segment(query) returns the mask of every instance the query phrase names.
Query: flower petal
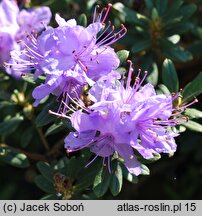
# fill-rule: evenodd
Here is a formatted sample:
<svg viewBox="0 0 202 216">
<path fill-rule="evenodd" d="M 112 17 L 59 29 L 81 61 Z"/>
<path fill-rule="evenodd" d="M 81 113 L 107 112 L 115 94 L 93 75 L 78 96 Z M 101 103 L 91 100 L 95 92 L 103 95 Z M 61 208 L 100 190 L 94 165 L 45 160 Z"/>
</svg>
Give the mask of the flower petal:
<svg viewBox="0 0 202 216">
<path fill-rule="evenodd" d="M 115 147 L 116 150 L 119 154 L 124 160 L 124 163 L 129 172 L 137 176 L 137 175 L 141 174 L 142 171 L 141 170 L 140 163 L 139 163 L 134 155 L 134 154 L 131 147 L 125 143 L 118 143 L 120 144 L 116 144 Z"/>
</svg>

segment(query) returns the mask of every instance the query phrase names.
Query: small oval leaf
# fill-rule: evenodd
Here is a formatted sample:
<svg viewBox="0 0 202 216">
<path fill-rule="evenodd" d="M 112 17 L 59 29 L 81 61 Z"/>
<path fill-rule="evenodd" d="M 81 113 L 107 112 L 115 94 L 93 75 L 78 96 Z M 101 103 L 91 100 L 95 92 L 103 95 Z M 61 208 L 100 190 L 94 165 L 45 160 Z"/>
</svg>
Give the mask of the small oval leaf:
<svg viewBox="0 0 202 216">
<path fill-rule="evenodd" d="M 163 82 L 168 88 L 171 92 L 178 92 L 179 88 L 179 83 L 177 73 L 175 69 L 175 67 L 173 63 L 170 59 L 165 59 L 163 63 L 162 72 L 162 78 Z"/>
<path fill-rule="evenodd" d="M 120 60 L 121 65 L 123 63 L 127 60 L 129 55 L 129 51 L 125 50 L 121 50 L 117 52 L 118 57 Z"/>
<path fill-rule="evenodd" d="M 95 193 L 97 197 L 102 197 L 107 191 L 109 187 L 110 183 L 110 176 L 109 172 L 106 167 L 102 166 L 100 170 L 96 176 L 94 182 L 93 187 L 94 193 Z"/>
<path fill-rule="evenodd" d="M 183 98 L 183 99 L 182 103 L 184 104 L 192 100 L 200 94 L 202 93 L 202 72 L 200 72 L 200 74 L 191 82 L 187 84 L 183 90 L 182 94 Z"/>
<path fill-rule="evenodd" d="M 198 132 L 202 132 L 202 125 L 196 122 L 190 120 L 185 124 L 184 125 L 185 127 L 192 131 Z"/>
<path fill-rule="evenodd" d="M 123 180 L 122 168 L 121 167 L 118 161 L 117 161 L 113 163 L 112 164 L 112 174 L 110 184 L 110 190 L 113 196 L 117 196 L 121 191 Z"/>
<path fill-rule="evenodd" d="M 198 109 L 191 108 L 187 108 L 185 111 L 185 115 L 186 115 L 191 118 L 202 118 L 202 111 L 196 110 Z"/>
<path fill-rule="evenodd" d="M 25 168 L 29 167 L 29 162 L 26 155 L 8 146 L 1 146 L 0 149 L 0 160 L 6 163 L 15 167 L 21 168 Z"/>
<path fill-rule="evenodd" d="M 55 191 L 53 183 L 52 183 L 45 178 L 45 177 L 41 175 L 37 175 L 39 176 L 36 176 L 35 180 L 35 184 L 42 190 L 47 193 L 52 193 L 50 194 L 55 193 L 57 192 Z"/>
</svg>

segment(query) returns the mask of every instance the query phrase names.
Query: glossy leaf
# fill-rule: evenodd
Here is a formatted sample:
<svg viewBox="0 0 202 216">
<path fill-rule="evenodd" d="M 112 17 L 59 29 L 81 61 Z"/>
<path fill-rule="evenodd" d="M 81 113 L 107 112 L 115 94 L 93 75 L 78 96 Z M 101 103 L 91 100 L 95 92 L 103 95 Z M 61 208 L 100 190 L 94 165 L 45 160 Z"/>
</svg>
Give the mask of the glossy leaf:
<svg viewBox="0 0 202 216">
<path fill-rule="evenodd" d="M 122 187 L 123 179 L 122 169 L 118 161 L 114 161 L 116 162 L 112 162 L 112 171 L 110 183 L 110 190 L 113 196 L 117 196 L 121 191 Z"/>
<path fill-rule="evenodd" d="M 154 86 L 156 86 L 158 82 L 158 77 L 159 73 L 158 72 L 158 68 L 156 63 L 153 63 L 152 68 L 154 69 L 151 71 L 149 71 L 149 74 L 146 79 L 147 81 L 148 82 L 152 84 Z"/>
<path fill-rule="evenodd" d="M 165 85 L 162 84 L 158 85 L 159 90 L 158 88 L 157 92 L 159 93 L 162 94 L 170 94 L 170 91 L 169 90 Z"/>
<path fill-rule="evenodd" d="M 46 131 L 45 136 L 48 136 L 59 132 L 67 128 L 66 127 L 62 122 L 58 122 L 60 123 L 55 123 L 50 126 Z"/>
<path fill-rule="evenodd" d="M 134 184 L 137 184 L 138 182 L 138 177 L 136 176 L 131 174 L 125 167 L 126 166 L 122 166 L 123 176 L 126 180 Z"/>
<path fill-rule="evenodd" d="M 162 78 L 163 82 L 168 88 L 171 92 L 178 92 L 179 90 L 179 83 L 177 73 L 175 69 L 175 67 L 173 63 L 170 59 L 165 59 L 163 63 L 162 72 Z"/>
<path fill-rule="evenodd" d="M 85 27 L 87 26 L 87 18 L 85 14 L 81 14 L 78 18 L 78 24 Z"/>
<path fill-rule="evenodd" d="M 21 116 L 17 116 L 15 117 L 11 117 L 5 120 L 4 122 L 0 123 L 0 135 L 8 135 L 14 132 L 18 127 L 23 120 L 23 117 Z"/>
<path fill-rule="evenodd" d="M 149 169 L 146 165 L 142 164 L 141 165 L 141 172 L 142 170 L 141 174 L 144 175 L 149 175 L 150 174 L 150 170 Z"/>
<path fill-rule="evenodd" d="M 191 53 L 183 48 L 174 44 L 171 42 L 165 39 L 161 39 L 160 42 L 160 47 L 162 51 L 163 54 L 168 58 L 172 60 L 177 61 L 185 62 L 191 60 L 193 59 L 191 58 L 193 58 Z"/>
<path fill-rule="evenodd" d="M 147 38 L 143 39 L 145 38 L 141 39 L 140 39 L 133 43 L 134 44 L 131 48 L 131 50 L 133 53 L 137 53 L 149 48 L 151 46 L 151 42 L 150 39 Z"/>
<path fill-rule="evenodd" d="M 93 186 L 93 190 L 97 197 L 102 197 L 107 191 L 109 187 L 110 183 L 110 176 L 109 172 L 106 167 L 102 166 L 95 178 Z"/>
<path fill-rule="evenodd" d="M 196 5 L 192 3 L 193 4 L 183 5 L 178 12 L 178 15 L 183 17 L 183 21 L 185 21 L 189 20 L 189 19 L 195 12 L 197 8 L 197 7 Z"/>
<path fill-rule="evenodd" d="M 202 111 L 192 108 L 187 108 L 185 111 L 185 115 L 191 118 L 197 118 L 195 119 L 199 118 L 202 118 Z"/>
<path fill-rule="evenodd" d="M 174 133 L 179 134 L 177 133 L 182 133 L 186 131 L 186 127 L 182 126 L 184 125 L 181 125 L 177 126 L 173 128 L 172 129 Z"/>
<path fill-rule="evenodd" d="M 15 167 L 21 168 L 25 168 L 29 167 L 29 162 L 26 155 L 16 150 L 11 147 L 7 146 L 1 146 L 0 149 L 0 160 L 6 163 Z"/>
<path fill-rule="evenodd" d="M 187 84 L 183 90 L 182 94 L 183 98 L 183 104 L 193 100 L 196 97 L 200 94 L 202 93 L 202 71 L 194 80 Z"/>
<path fill-rule="evenodd" d="M 27 127 L 29 128 L 25 129 L 21 136 L 20 145 L 24 148 L 28 146 L 31 141 L 33 137 L 33 128 L 31 127 Z"/>
<path fill-rule="evenodd" d="M 146 6 L 149 11 L 151 11 L 154 7 L 153 1 L 151 0 L 144 0 Z"/>
<path fill-rule="evenodd" d="M 42 161 L 40 161 L 37 163 L 37 167 L 40 172 L 43 176 L 44 177 L 48 180 L 48 181 L 53 182 L 53 177 L 54 171 L 52 167 L 47 163 Z"/>
<path fill-rule="evenodd" d="M 1 109 L 11 106 L 15 106 L 15 104 L 11 102 L 7 101 L 0 101 L 0 109 Z"/>
<path fill-rule="evenodd" d="M 120 2 L 116 2 L 118 3 L 113 4 L 113 9 L 114 9 L 119 12 L 119 15 L 120 17 L 123 22 L 127 21 L 131 23 L 145 27 L 149 26 L 148 25 L 148 21 L 149 21 L 147 17 L 141 14 L 139 14 L 127 7 L 123 4 Z"/>
<path fill-rule="evenodd" d="M 193 42 L 188 48 L 188 49 L 192 54 L 194 56 L 200 56 L 198 57 L 202 56 L 202 51 L 201 53 L 202 47 L 202 40 L 200 40 Z"/>
<path fill-rule="evenodd" d="M 36 176 L 35 180 L 35 184 L 42 190 L 47 193 L 56 193 L 56 191 L 55 191 L 53 183 L 52 183 L 49 181 L 43 176 L 41 175 L 37 175 L 39 176 Z"/>
<path fill-rule="evenodd" d="M 79 177 L 76 181 L 76 182 L 75 186 L 76 190 L 83 190 L 92 185 L 93 185 L 94 180 L 96 176 L 98 173 L 98 171 L 100 167 L 100 161 L 95 161 L 92 166 L 86 167 L 87 168 L 83 167 L 80 172 Z"/>
<path fill-rule="evenodd" d="M 44 108 L 43 109 L 38 115 L 36 118 L 35 122 L 37 127 L 41 127 L 50 123 L 55 119 L 55 116 L 54 116 L 50 114 L 49 115 L 49 110 L 51 109 L 55 109 L 55 104 L 51 103 L 53 104 L 49 104 Z"/>
<path fill-rule="evenodd" d="M 180 7 L 182 6 L 183 2 L 182 0 L 175 0 L 175 3 L 171 4 L 167 9 L 165 14 L 164 17 L 165 20 L 170 20 L 176 17 L 178 17 L 178 12 Z"/>
<path fill-rule="evenodd" d="M 148 168 L 143 166 L 146 166 L 144 165 L 143 164 L 149 164 L 154 162 L 160 159 L 161 159 L 161 155 L 159 153 L 155 153 L 154 155 L 153 153 L 153 158 L 147 159 L 145 159 L 141 156 L 136 157 L 138 158 L 138 161 L 142 163 L 143 167 L 144 173 Z M 146 173 L 145 175 L 147 175 Z M 148 171 L 149 173 L 149 170 Z"/>
<path fill-rule="evenodd" d="M 192 131 L 198 132 L 202 132 L 202 125 L 196 122 L 190 120 L 185 124 L 184 125 L 185 127 Z"/>
<path fill-rule="evenodd" d="M 120 60 L 121 65 L 123 63 L 125 63 L 128 58 L 129 54 L 129 51 L 125 50 L 121 50 L 117 52 L 118 57 Z"/>
<path fill-rule="evenodd" d="M 158 13 L 161 17 L 165 12 L 167 10 L 168 4 L 168 0 L 156 0 L 156 8 L 158 12 Z"/>
<path fill-rule="evenodd" d="M 177 34 L 178 35 L 180 35 L 189 31 L 193 29 L 194 27 L 193 23 L 189 22 L 185 22 L 185 23 L 180 20 L 178 21 L 177 19 L 177 22 L 171 23 L 170 24 L 165 26 L 164 31 L 164 32 L 167 37 L 170 37 Z"/>
</svg>

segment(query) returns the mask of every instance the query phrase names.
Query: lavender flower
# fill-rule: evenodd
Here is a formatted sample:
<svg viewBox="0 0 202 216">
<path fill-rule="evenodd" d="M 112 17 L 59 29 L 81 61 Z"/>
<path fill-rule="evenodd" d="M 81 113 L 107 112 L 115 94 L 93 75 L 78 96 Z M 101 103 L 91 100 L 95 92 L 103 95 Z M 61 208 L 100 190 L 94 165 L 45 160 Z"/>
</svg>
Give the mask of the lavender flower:
<svg viewBox="0 0 202 216">
<path fill-rule="evenodd" d="M 4 61 L 8 61 L 9 59 L 9 53 L 15 46 L 16 48 L 15 37 L 15 36 L 19 29 L 19 27 L 17 23 L 17 16 L 19 12 L 18 6 L 14 0 L 12 1 L 6 0 L 2 0 L 0 3 L 0 65 L 2 65 Z"/>
<path fill-rule="evenodd" d="M 85 110 L 85 113 L 80 110 L 74 110 L 69 106 L 73 113 L 71 117 L 69 117 L 76 132 L 72 132 L 65 138 L 65 147 L 69 153 L 87 147 L 97 155 L 93 160 L 99 156 L 107 158 L 110 164 L 110 156 L 115 154 L 120 156 L 124 161 L 125 165 L 130 172 L 135 175 L 141 174 L 141 168 L 140 164 L 137 160 L 134 150 L 140 154 L 146 159 L 150 159 L 154 158 L 155 154 L 164 153 L 173 154 L 176 150 L 176 144 L 174 138 L 178 135 L 172 131 L 172 127 L 186 122 L 187 118 L 182 116 L 182 113 L 186 107 L 196 102 L 196 100 L 189 104 L 181 107 L 173 107 L 173 101 L 180 95 L 178 94 L 172 97 L 172 95 L 156 95 L 154 88 L 151 84 L 147 84 L 140 88 L 147 74 L 146 72 L 142 80 L 139 78 L 140 70 L 135 80 L 133 86 L 130 86 L 133 69 L 130 61 L 130 68 L 125 88 L 124 82 L 113 84 L 105 81 L 99 82 L 90 89 L 90 97 L 95 104 L 86 108 L 79 99 L 73 102 Z"/>
<path fill-rule="evenodd" d="M 135 175 L 141 174 L 141 169 L 140 164 L 137 160 L 130 145 L 127 144 L 130 142 L 129 129 L 127 123 L 129 119 L 125 118 L 120 118 L 120 112 L 119 107 L 114 106 L 114 103 L 109 105 L 107 111 L 95 111 L 88 114 L 84 113 L 80 111 L 76 111 L 71 117 L 72 126 L 75 128 L 76 132 L 71 132 L 65 139 L 65 147 L 67 150 L 67 152 L 71 152 L 79 150 L 85 147 L 89 147 L 91 151 L 96 154 L 95 158 L 86 165 L 89 165 L 99 156 L 103 157 L 103 163 L 105 163 L 105 158 L 109 159 L 108 160 L 108 167 L 110 171 L 110 157 L 114 154 L 116 154 L 124 159 L 124 163 L 128 170 Z"/>
<path fill-rule="evenodd" d="M 0 38 L 1 42 L 0 49 L 0 65 L 3 65 L 4 62 L 8 62 L 10 59 L 10 51 L 15 49 L 16 50 L 20 50 L 20 46 L 17 42 L 20 40 L 26 41 L 27 35 L 33 33 L 38 34 L 49 22 L 51 17 L 51 13 L 49 7 L 42 7 L 35 9 L 23 10 L 19 11 L 19 9 L 15 0 L 2 0 L 0 4 Z M 14 76 L 19 76 L 9 67 L 7 67 L 6 70 L 8 73 Z"/>
<path fill-rule="evenodd" d="M 20 51 L 16 50 L 10 53 L 15 63 L 9 65 L 13 68 L 13 70 L 26 73 L 34 69 L 36 69 L 35 77 L 42 74 L 48 75 L 47 76 L 46 82 L 34 90 L 33 96 L 36 100 L 34 105 L 37 105 L 43 97 L 51 93 L 57 96 L 61 95 L 66 99 L 66 93 L 71 94 L 69 85 L 74 88 L 74 83 L 76 86 L 76 90 L 79 84 L 81 89 L 85 84 L 93 85 L 96 80 L 104 77 L 109 78 L 111 73 L 112 74 L 116 73 L 115 70 L 119 65 L 119 60 L 116 54 L 110 45 L 118 40 L 125 35 L 126 29 L 123 25 L 120 31 L 116 32 L 110 22 L 106 26 L 104 23 L 109 12 L 111 5 L 109 3 L 108 8 L 103 9 L 98 15 L 96 7 L 92 24 L 85 28 L 76 24 L 76 21 L 73 19 L 66 21 L 58 15 L 56 15 L 56 21 L 60 27 L 48 29 L 37 38 L 30 37 L 30 45 L 24 44 L 25 49 Z"/>
</svg>

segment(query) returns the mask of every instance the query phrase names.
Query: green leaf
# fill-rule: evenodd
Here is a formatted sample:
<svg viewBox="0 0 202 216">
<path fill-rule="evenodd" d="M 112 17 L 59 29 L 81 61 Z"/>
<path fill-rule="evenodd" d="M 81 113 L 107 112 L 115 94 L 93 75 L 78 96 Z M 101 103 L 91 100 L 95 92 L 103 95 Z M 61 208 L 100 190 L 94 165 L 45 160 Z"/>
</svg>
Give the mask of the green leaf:
<svg viewBox="0 0 202 216">
<path fill-rule="evenodd" d="M 37 175 L 39 176 L 36 176 L 35 180 L 35 184 L 42 190 L 47 193 L 56 193 L 56 191 L 55 191 L 53 183 L 52 183 L 49 181 L 43 176 L 41 175 Z"/>
<path fill-rule="evenodd" d="M 158 73 L 159 75 L 158 71 L 158 67 L 156 63 L 153 63 L 152 66 L 153 70 L 150 72 L 149 73 L 149 74 L 146 79 L 146 81 L 150 83 L 154 86 L 156 86 L 158 82 Z"/>
<path fill-rule="evenodd" d="M 177 73 L 175 69 L 175 67 L 173 63 L 170 59 L 165 59 L 163 63 L 162 72 L 162 78 L 163 82 L 168 88 L 171 92 L 178 92 L 179 88 L 179 83 Z"/>
<path fill-rule="evenodd" d="M 158 93 L 163 94 L 170 94 L 170 92 L 168 88 L 164 85 L 163 84 L 159 84 L 158 86 L 159 90 L 157 90 Z"/>
<path fill-rule="evenodd" d="M 202 118 L 202 111 L 196 110 L 198 109 L 191 108 L 187 108 L 185 111 L 185 115 L 191 118 L 197 118 L 195 119 Z"/>
<path fill-rule="evenodd" d="M 123 176 L 126 180 L 134 184 L 137 184 L 138 182 L 138 177 L 134 175 L 131 174 L 125 167 L 126 166 L 123 167 L 122 165 Z"/>
<path fill-rule="evenodd" d="M 71 178 L 73 179 L 77 178 L 77 175 L 78 177 L 80 171 L 83 169 L 84 169 L 84 159 L 82 158 L 78 158 L 72 157 L 68 162 L 66 169 L 66 175 Z"/>
<path fill-rule="evenodd" d="M 29 83 L 33 85 L 36 85 L 36 81 L 35 81 L 33 76 L 22 76 L 22 78 L 24 81 Z"/>
<path fill-rule="evenodd" d="M 157 10 L 158 9 L 154 8 L 152 10 L 151 16 L 152 20 L 154 20 L 158 19 L 159 15 Z"/>
<path fill-rule="evenodd" d="M 142 170 L 141 174 L 144 175 L 149 175 L 150 174 L 150 170 L 149 169 L 146 165 L 142 164 L 141 165 L 141 172 Z"/>
<path fill-rule="evenodd" d="M 176 24 L 175 22 L 171 23 L 169 23 L 169 24 L 165 26 L 164 31 L 166 37 L 170 37 L 174 35 L 180 35 L 186 33 L 188 31 L 192 30 L 194 27 L 193 23 L 189 22 L 184 23 L 180 20 L 176 20 Z"/>
<path fill-rule="evenodd" d="M 112 171 L 110 185 L 110 190 L 113 196 L 117 196 L 121 191 L 123 180 L 122 168 L 121 167 L 118 161 L 114 161 L 116 162 L 112 162 Z"/>
<path fill-rule="evenodd" d="M 184 125 L 185 127 L 192 131 L 198 132 L 202 132 L 202 125 L 196 122 L 190 120 L 185 124 Z"/>
<path fill-rule="evenodd" d="M 154 162 L 160 159 L 161 159 L 161 155 L 159 153 L 155 153 L 154 155 L 153 153 L 153 158 L 147 159 L 145 159 L 141 156 L 139 156 L 137 157 L 139 162 L 146 164 L 149 164 Z M 145 168 L 143 164 L 142 163 L 143 167 L 145 173 L 145 169 L 148 169 L 147 167 Z M 143 174 L 146 175 L 148 174 Z"/>
<path fill-rule="evenodd" d="M 129 51 L 125 50 L 121 50 L 117 52 L 118 57 L 120 60 L 121 65 L 123 63 L 127 60 L 129 55 Z"/>
<path fill-rule="evenodd" d="M 201 53 L 202 47 L 202 40 L 197 40 L 199 41 L 195 41 L 192 43 L 191 44 L 188 48 L 188 49 L 192 54 L 192 55 L 201 57 L 202 55 L 202 51 Z"/>
<path fill-rule="evenodd" d="M 0 123 L 0 135 L 8 135 L 14 132 L 18 127 L 23 120 L 23 117 L 21 116 L 17 116 L 15 117 L 10 117 L 6 119 L 5 120 L 4 122 Z"/>
<path fill-rule="evenodd" d="M 163 16 L 165 20 L 171 20 L 176 17 L 178 17 L 179 8 L 180 8 L 183 3 L 183 1 L 181 0 L 175 0 L 167 9 L 165 15 Z"/>
<path fill-rule="evenodd" d="M 142 38 L 142 39 L 137 40 L 137 42 L 134 42 L 132 47 L 131 48 L 131 52 L 136 53 L 138 53 L 149 48 L 151 46 L 151 42 L 150 39 L 146 38 Z"/>
<path fill-rule="evenodd" d="M 119 67 L 117 70 L 117 72 L 121 74 L 122 75 L 126 73 L 127 72 L 126 68 L 122 67 Z"/>
<path fill-rule="evenodd" d="M 191 60 L 193 59 L 191 58 L 193 58 L 191 53 L 183 48 L 174 44 L 168 40 L 166 39 L 160 39 L 160 47 L 162 51 L 163 54 L 168 58 L 172 60 L 177 61 L 185 62 Z"/>
<path fill-rule="evenodd" d="M 11 102 L 7 101 L 0 101 L 0 109 L 5 108 L 11 106 L 15 106 L 15 104 Z"/>
<path fill-rule="evenodd" d="M 93 165 L 86 168 L 83 167 L 79 175 L 79 177 L 76 182 L 75 186 L 76 190 L 81 190 L 81 191 L 92 185 L 100 167 L 101 161 L 98 161 L 98 160 L 94 162 Z"/>
<path fill-rule="evenodd" d="M 183 125 L 179 125 L 177 126 L 172 128 L 173 132 L 177 134 L 178 133 L 182 133 L 186 131 L 186 127 L 183 126 Z"/>
<path fill-rule="evenodd" d="M 127 22 L 131 23 L 145 27 L 148 27 L 148 21 L 149 21 L 147 17 L 146 17 L 141 14 L 136 13 L 135 11 L 127 7 L 123 4 L 119 2 L 116 3 L 112 5 L 113 9 L 114 9 L 119 12 L 118 16 L 121 20 L 122 22 L 129 21 Z"/>
<path fill-rule="evenodd" d="M 11 97 L 11 96 L 12 95 L 7 92 L 3 90 L 0 90 L 0 99 L 7 101 L 9 101 Z"/>
<path fill-rule="evenodd" d="M 87 18 L 85 14 L 84 13 L 82 14 L 78 17 L 78 25 L 80 25 L 86 27 L 87 25 Z"/>
<path fill-rule="evenodd" d="M 202 72 L 200 72 L 198 76 L 191 82 L 187 84 L 183 90 L 182 94 L 183 98 L 182 103 L 184 104 L 192 100 L 200 94 L 202 93 Z"/>
<path fill-rule="evenodd" d="M 151 11 L 152 11 L 152 10 L 154 6 L 153 1 L 151 0 L 144 0 L 145 2 L 145 4 L 148 10 Z"/>
<path fill-rule="evenodd" d="M 25 168 L 29 167 L 29 162 L 26 155 L 8 146 L 1 146 L 0 149 L 0 160 L 6 163 L 15 167 L 21 168 Z"/>
<path fill-rule="evenodd" d="M 50 126 L 46 131 L 45 136 L 47 136 L 52 135 L 61 131 L 67 128 L 66 127 L 62 122 L 58 122 L 60 123 L 55 123 Z"/>
<path fill-rule="evenodd" d="M 190 4 L 182 6 L 178 12 L 178 15 L 183 17 L 183 21 L 185 21 L 189 20 L 192 15 L 193 15 L 197 8 L 197 7 L 196 5 L 192 3 L 193 4 Z"/>
<path fill-rule="evenodd" d="M 38 84 L 38 85 L 44 82 L 46 78 L 45 76 L 38 76 L 38 77 L 35 81 L 34 76 L 30 75 L 32 76 L 23 76 L 22 79 L 26 82 L 30 83 L 30 84 L 34 85 Z"/>
<path fill-rule="evenodd" d="M 53 177 L 54 171 L 51 166 L 47 163 L 42 161 L 40 161 L 37 163 L 37 167 L 40 172 L 43 176 L 44 177 L 48 180 L 48 181 L 53 182 Z"/>
<path fill-rule="evenodd" d="M 27 127 L 29 128 L 25 129 L 21 136 L 20 144 L 23 148 L 27 147 L 29 143 L 30 143 L 33 136 L 33 128 L 31 127 Z"/>
<path fill-rule="evenodd" d="M 107 191 L 109 187 L 110 183 L 110 176 L 109 172 L 106 167 L 102 166 L 95 178 L 93 186 L 93 190 L 97 197 L 102 197 Z"/>
<path fill-rule="evenodd" d="M 168 4 L 168 0 L 156 0 L 156 8 L 158 12 L 158 13 L 160 16 L 164 14 L 167 9 Z"/>
<path fill-rule="evenodd" d="M 43 108 L 43 109 L 38 115 L 35 120 L 36 125 L 37 127 L 41 127 L 46 125 L 52 122 L 53 120 L 54 122 L 55 117 L 56 116 L 54 116 L 50 114 L 49 115 L 49 110 L 55 109 L 55 106 L 57 106 L 53 103 L 48 104 L 46 107 Z"/>
</svg>

